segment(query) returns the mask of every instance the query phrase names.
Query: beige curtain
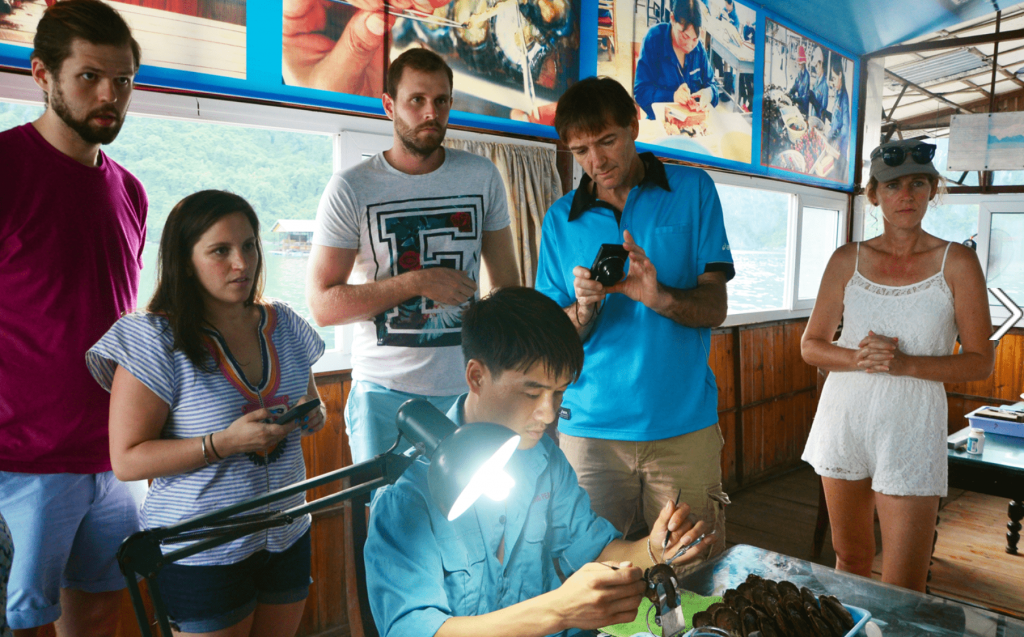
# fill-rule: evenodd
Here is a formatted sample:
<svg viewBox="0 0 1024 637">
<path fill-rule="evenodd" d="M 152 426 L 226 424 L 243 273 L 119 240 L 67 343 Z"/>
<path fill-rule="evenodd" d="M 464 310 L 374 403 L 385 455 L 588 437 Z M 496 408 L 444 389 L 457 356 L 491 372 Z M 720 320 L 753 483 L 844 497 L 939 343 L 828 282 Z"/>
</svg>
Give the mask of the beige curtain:
<svg viewBox="0 0 1024 637">
<path fill-rule="evenodd" d="M 473 153 L 491 160 L 498 169 L 505 187 L 513 237 L 521 281 L 530 287 L 534 284 L 543 218 L 549 206 L 563 194 L 556 166 L 556 153 L 554 149 L 521 145 L 448 139 L 443 143 L 448 147 Z M 485 268 L 481 268 L 480 290 L 483 295 L 490 289 L 490 281 Z"/>
</svg>

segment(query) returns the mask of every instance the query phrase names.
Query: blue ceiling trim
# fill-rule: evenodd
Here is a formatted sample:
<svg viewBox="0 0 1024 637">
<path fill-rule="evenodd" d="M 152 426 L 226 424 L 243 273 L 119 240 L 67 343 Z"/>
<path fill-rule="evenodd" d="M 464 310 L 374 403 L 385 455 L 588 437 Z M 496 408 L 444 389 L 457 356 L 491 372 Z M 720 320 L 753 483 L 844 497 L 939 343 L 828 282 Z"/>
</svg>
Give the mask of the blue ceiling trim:
<svg viewBox="0 0 1024 637">
<path fill-rule="evenodd" d="M 856 55 L 862 55 L 930 33 L 1019 4 L 1012 0 L 760 0 L 756 3 L 813 35 L 819 36 Z"/>
</svg>

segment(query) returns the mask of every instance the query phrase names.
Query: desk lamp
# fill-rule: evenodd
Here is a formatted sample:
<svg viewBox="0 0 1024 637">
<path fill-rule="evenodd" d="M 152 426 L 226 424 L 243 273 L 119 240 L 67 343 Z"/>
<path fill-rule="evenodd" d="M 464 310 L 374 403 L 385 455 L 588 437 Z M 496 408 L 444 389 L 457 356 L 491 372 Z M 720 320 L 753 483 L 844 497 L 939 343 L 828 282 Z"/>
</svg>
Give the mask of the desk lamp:
<svg viewBox="0 0 1024 637">
<path fill-rule="evenodd" d="M 389 450 L 368 461 L 347 467 L 169 526 L 142 531 L 129 536 L 119 548 L 117 558 L 128 588 L 143 637 L 153 637 L 137 581 L 138 576 L 147 579 L 156 619 L 163 637 L 172 637 L 171 627 L 155 576 L 164 566 L 255 532 L 287 525 L 307 514 L 359 497 L 366 497 L 374 490 L 395 482 L 421 454 L 431 460 L 427 481 L 433 502 L 450 521 L 464 513 L 483 493 L 496 500 L 505 499 L 515 482 L 502 470 L 518 446 L 521 437 L 508 428 L 490 423 L 472 423 L 459 428 L 433 405 L 423 399 L 412 399 L 401 405 L 396 420 L 400 434 Z M 288 510 L 241 514 L 289 497 L 346 478 L 349 485 L 341 491 Z M 403 435 L 413 444 L 413 449 L 403 454 L 395 453 Z M 194 542 L 188 546 L 164 554 L 160 545 Z M 360 545 L 357 558 L 362 557 Z"/>
</svg>

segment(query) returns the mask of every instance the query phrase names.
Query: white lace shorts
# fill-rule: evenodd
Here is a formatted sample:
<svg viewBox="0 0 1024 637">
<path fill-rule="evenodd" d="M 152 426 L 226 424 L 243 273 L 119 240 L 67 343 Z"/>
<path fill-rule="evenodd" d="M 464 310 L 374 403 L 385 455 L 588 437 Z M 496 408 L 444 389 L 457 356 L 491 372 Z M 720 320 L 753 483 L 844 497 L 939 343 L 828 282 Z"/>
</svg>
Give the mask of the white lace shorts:
<svg viewBox="0 0 1024 637">
<path fill-rule="evenodd" d="M 820 399 L 817 413 L 802 456 L 823 477 L 848 480 L 872 479 L 872 489 L 878 493 L 901 496 L 946 496 L 948 484 L 948 473 L 946 439 L 948 413 L 943 384 L 902 377 L 875 376 L 853 372 L 831 374 L 827 380 Z"/>
</svg>

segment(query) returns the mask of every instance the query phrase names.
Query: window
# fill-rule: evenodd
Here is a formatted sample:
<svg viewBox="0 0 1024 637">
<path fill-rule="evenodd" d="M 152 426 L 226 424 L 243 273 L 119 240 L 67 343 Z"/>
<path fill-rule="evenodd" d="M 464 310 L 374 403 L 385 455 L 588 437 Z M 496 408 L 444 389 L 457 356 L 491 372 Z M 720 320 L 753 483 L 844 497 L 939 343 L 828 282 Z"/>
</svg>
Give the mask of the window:
<svg viewBox="0 0 1024 637">
<path fill-rule="evenodd" d="M 737 276 L 728 284 L 729 316 L 725 325 L 732 325 L 785 318 L 795 315 L 806 315 L 813 304 L 824 268 L 834 250 L 846 240 L 848 195 L 793 184 L 712 172 L 721 201 Z"/>
<path fill-rule="evenodd" d="M 841 211 L 837 209 L 808 206 L 804 206 L 801 212 L 800 237 L 797 282 L 797 301 L 814 301 L 817 295 L 819 286 L 827 264 L 832 254 L 839 245 Z"/>
<path fill-rule="evenodd" d="M 312 323 L 305 299 L 305 274 L 308 257 L 308 241 L 304 250 L 278 250 L 284 236 L 272 230 L 279 219 L 314 219 L 321 192 L 333 172 L 331 136 L 173 119 L 162 119 L 129 114 L 117 139 L 103 151 L 143 181 L 149 200 L 146 246 L 143 253 L 144 264 L 138 294 L 139 306 L 144 307 L 155 290 L 159 241 L 167 217 L 174 205 L 185 196 L 203 189 L 230 190 L 245 198 L 259 215 L 265 254 L 266 296 L 283 300 Z M 0 103 L 0 122 L 4 129 L 38 118 L 42 107 Z M 316 328 L 325 341 L 328 349 L 335 349 L 334 328 Z"/>
<path fill-rule="evenodd" d="M 732 251 L 736 275 L 728 284 L 729 314 L 736 313 L 785 308 L 786 250 L 790 195 L 782 192 L 765 191 L 752 188 L 717 184 L 717 190 L 722 203 L 726 229 Z"/>
<path fill-rule="evenodd" d="M 987 287 L 999 288 L 1019 306 L 1024 306 L 1024 211 L 1024 198 L 1020 195 L 1004 196 L 988 196 L 981 206 L 980 222 L 982 229 L 978 238 L 978 254 L 986 275 Z M 994 324 L 999 325 L 1009 316 L 1009 311 L 990 293 L 989 302 Z M 1024 318 L 1016 326 L 1024 325 Z"/>
</svg>

